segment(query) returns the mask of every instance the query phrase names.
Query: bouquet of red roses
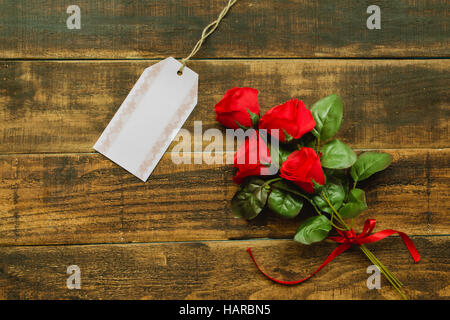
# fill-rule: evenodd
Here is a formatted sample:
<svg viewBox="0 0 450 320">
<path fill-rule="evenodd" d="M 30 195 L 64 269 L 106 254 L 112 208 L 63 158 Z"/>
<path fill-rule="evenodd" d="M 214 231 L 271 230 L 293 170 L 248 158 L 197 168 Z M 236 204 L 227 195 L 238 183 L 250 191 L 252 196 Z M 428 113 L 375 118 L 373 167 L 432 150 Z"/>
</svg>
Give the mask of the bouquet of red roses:
<svg viewBox="0 0 450 320">
<path fill-rule="evenodd" d="M 401 295 L 406 298 L 400 288 L 402 284 L 367 248 L 365 244 L 381 240 L 393 234 L 399 234 L 416 262 L 420 261 L 420 257 L 413 243 L 405 233 L 390 229 L 372 233 L 375 226 L 375 219 L 367 219 L 361 234 L 356 234 L 352 227 L 354 218 L 367 209 L 366 197 L 364 191 L 357 187 L 359 182 L 388 167 L 393 160 L 390 154 L 378 152 L 364 152 L 358 156 L 348 145 L 333 137 L 340 128 L 343 117 L 343 104 L 338 95 L 334 94 L 319 100 L 309 110 L 301 100 L 293 99 L 270 109 L 263 115 L 259 115 L 258 90 L 251 88 L 234 88 L 227 91 L 222 100 L 216 104 L 215 109 L 218 121 L 226 127 L 243 131 L 244 139 L 234 157 L 234 166 L 237 170 L 234 180 L 240 186 L 231 202 L 232 209 L 235 216 L 246 219 L 253 219 L 266 207 L 285 218 L 295 218 L 301 211 L 305 203 L 309 203 L 317 214 L 305 220 L 300 224 L 294 237 L 294 241 L 307 245 L 326 239 L 330 239 L 340 244 L 312 275 L 297 281 L 282 281 L 270 277 L 259 268 L 249 247 L 248 252 L 260 271 L 271 280 L 283 284 L 296 284 L 307 280 L 337 256 L 347 250 L 353 245 L 357 245 L 373 264 L 377 266 L 381 272 Z M 336 231 L 337 236 L 328 236 L 333 227 Z"/>
</svg>

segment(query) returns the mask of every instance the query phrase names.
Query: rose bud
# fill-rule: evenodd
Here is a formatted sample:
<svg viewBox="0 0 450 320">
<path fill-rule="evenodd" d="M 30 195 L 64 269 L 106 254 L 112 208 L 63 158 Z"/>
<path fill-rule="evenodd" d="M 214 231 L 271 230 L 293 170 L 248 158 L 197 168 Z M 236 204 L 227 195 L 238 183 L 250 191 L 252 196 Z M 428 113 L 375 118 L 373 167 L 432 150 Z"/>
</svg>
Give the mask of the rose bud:
<svg viewBox="0 0 450 320">
<path fill-rule="evenodd" d="M 234 157 L 234 167 L 238 169 L 237 173 L 233 179 L 235 183 L 240 184 L 247 176 L 255 176 L 268 175 L 270 174 L 269 169 L 271 161 L 269 148 L 262 138 L 260 136 L 256 130 L 240 147 Z"/>
<path fill-rule="evenodd" d="M 215 111 L 217 115 L 217 120 L 226 127 L 234 129 L 240 128 L 239 124 L 244 127 L 248 128 L 252 127 L 252 120 L 250 112 L 257 116 L 259 115 L 259 105 L 257 96 L 258 92 L 256 89 L 246 87 L 240 88 L 236 87 L 227 91 L 224 96 L 215 106 Z"/>
<path fill-rule="evenodd" d="M 292 99 L 283 104 L 274 107 L 267 111 L 261 118 L 259 122 L 259 129 L 267 129 L 271 134 L 271 129 L 279 129 L 279 140 L 282 142 L 288 142 L 292 139 L 299 139 L 306 133 L 311 131 L 316 125 L 315 121 L 310 111 L 306 108 L 304 103 L 300 100 Z M 286 133 L 291 137 L 286 137 Z"/>
<path fill-rule="evenodd" d="M 314 193 L 314 185 L 312 181 L 313 180 L 317 183 L 323 185 L 325 182 L 325 177 L 321 166 L 320 159 L 316 152 L 312 148 L 304 147 L 299 150 L 292 152 L 282 164 L 280 171 L 280 176 L 285 179 L 292 181 L 305 191 L 309 193 Z"/>
</svg>

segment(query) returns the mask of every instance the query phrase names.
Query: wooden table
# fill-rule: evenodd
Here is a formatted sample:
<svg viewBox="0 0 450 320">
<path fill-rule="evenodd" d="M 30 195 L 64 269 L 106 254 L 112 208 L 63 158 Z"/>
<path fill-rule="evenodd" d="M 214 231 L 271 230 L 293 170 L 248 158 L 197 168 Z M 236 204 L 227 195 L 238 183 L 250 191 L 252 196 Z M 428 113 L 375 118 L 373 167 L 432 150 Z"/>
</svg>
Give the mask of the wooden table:
<svg viewBox="0 0 450 320">
<path fill-rule="evenodd" d="M 383 278 L 381 290 L 369 290 L 366 285 L 368 261 L 356 247 L 337 258 L 314 278 L 300 286 L 288 287 L 273 284 L 256 271 L 245 249 L 250 245 L 264 269 L 283 279 L 298 279 L 312 272 L 337 245 L 326 242 L 310 246 L 297 245 L 291 239 L 300 221 L 309 215 L 306 211 L 292 222 L 267 211 L 251 222 L 233 218 L 229 203 L 237 187 L 232 183 L 233 169 L 225 164 L 174 165 L 169 150 L 145 184 L 91 148 L 143 70 L 168 55 L 181 58 L 189 53 L 203 29 L 220 11 L 226 0 L 73 1 L 81 8 L 81 29 L 67 29 L 67 4 L 60 1 L 0 1 L 0 297 L 6 299 L 395 299 L 400 298 Z M 295 96 L 309 104 L 336 91 L 345 103 L 345 119 L 338 137 L 357 150 L 380 149 L 394 155 L 393 166 L 364 183 L 370 209 L 355 221 L 358 230 L 366 218 L 377 218 L 377 229 L 394 228 L 410 234 L 422 256 L 422 261 L 415 266 L 398 236 L 368 246 L 405 284 L 405 291 L 411 299 L 450 299 L 449 147 L 449 59 L 448 2 L 444 0 L 376 0 L 381 9 L 381 30 L 366 29 L 367 9 L 374 1 L 240 0 L 189 66 L 200 74 L 199 103 L 183 127 L 193 132 L 194 121 L 203 121 L 203 129 L 222 128 L 215 120 L 214 105 L 232 86 L 250 86 L 259 89 L 262 112 Z M 81 268 L 81 290 L 68 290 L 66 269 L 73 264 Z"/>
</svg>

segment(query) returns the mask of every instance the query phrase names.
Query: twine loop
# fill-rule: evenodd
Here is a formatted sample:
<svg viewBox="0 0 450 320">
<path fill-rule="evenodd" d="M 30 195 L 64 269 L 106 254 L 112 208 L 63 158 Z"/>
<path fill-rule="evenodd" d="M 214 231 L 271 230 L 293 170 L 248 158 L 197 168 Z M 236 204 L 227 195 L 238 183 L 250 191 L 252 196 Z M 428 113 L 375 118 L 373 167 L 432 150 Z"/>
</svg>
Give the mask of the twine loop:
<svg viewBox="0 0 450 320">
<path fill-rule="evenodd" d="M 178 71 L 177 74 L 181 76 L 188 60 L 190 59 L 198 52 L 206 38 L 212 34 L 216 29 L 223 18 L 225 17 L 229 10 L 238 0 L 229 0 L 228 4 L 225 6 L 219 15 L 218 18 L 209 24 L 203 29 L 201 37 L 198 41 L 189 55 L 180 61 L 182 65 Z"/>
</svg>

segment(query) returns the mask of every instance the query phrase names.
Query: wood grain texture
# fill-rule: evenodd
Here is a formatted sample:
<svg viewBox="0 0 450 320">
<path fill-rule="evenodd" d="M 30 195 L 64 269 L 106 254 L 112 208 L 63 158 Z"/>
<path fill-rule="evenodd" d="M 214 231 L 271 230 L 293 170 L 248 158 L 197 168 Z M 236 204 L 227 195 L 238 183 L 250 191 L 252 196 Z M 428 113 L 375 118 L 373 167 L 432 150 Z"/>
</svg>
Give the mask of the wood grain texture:
<svg viewBox="0 0 450 320">
<path fill-rule="evenodd" d="M 225 61 L 197 61 L 190 66 L 200 74 L 199 103 L 183 127 L 193 133 L 194 121 L 202 121 L 203 131 L 212 128 L 224 129 L 215 120 L 214 106 L 222 97 L 226 91 L 234 86 L 251 86 L 257 88 L 262 112 L 293 97 L 302 98 L 308 106 L 326 95 L 336 92 L 342 97 L 345 105 L 343 125 L 339 133 L 339 138 L 356 148 L 432 148 L 448 147 L 448 132 L 450 113 L 449 97 L 450 77 L 450 60 L 399 60 L 275 60 Z M 156 61 L 84 62 L 53 62 L 31 61 L 11 62 L 0 62 L 0 153 L 77 152 L 93 152 L 92 147 L 144 69 Z M 210 141 L 203 141 L 206 146 Z"/>
<path fill-rule="evenodd" d="M 237 188 L 232 181 L 233 170 L 230 165 L 185 164 L 174 165 L 169 154 L 165 154 L 146 184 L 99 154 L 81 154 L 76 155 L 13 155 L 0 157 L 0 243 L 9 245 L 40 244 L 101 243 L 240 239 L 268 237 L 273 238 L 291 238 L 300 222 L 312 212 L 308 209 L 294 220 L 287 220 L 269 212 L 262 213 L 258 218 L 250 222 L 233 218 L 229 202 Z M 361 227 L 365 219 L 375 217 L 378 221 L 377 230 L 392 228 L 411 234 L 426 235 L 450 234 L 450 226 L 447 214 L 449 207 L 450 150 L 417 149 L 413 150 L 385 150 L 393 155 L 395 161 L 389 169 L 360 184 L 367 192 L 369 210 L 358 218 L 355 225 Z"/>
<path fill-rule="evenodd" d="M 253 241 L 136 244 L 118 245 L 15 247 L 0 247 L 0 298 L 9 299 L 215 299 L 399 299 L 398 294 L 383 277 L 381 290 L 369 290 L 366 285 L 367 277 L 366 268 L 371 264 L 356 246 L 338 257 L 311 279 L 300 285 L 287 287 L 270 282 L 257 271 L 246 251 L 247 247 L 251 247 L 261 267 L 274 276 L 288 280 L 302 278 L 315 270 L 335 247 L 336 243 L 324 243 L 308 246 L 300 245 L 288 240 L 261 240 Z M 410 299 L 450 299 L 449 273 L 450 237 L 413 237 L 414 241 L 422 257 L 420 263 L 414 264 L 400 238 L 394 237 L 369 245 L 374 254 L 405 284 L 404 290 Z M 77 264 L 81 270 L 81 290 L 67 290 L 66 283 L 68 265 Z"/>
<path fill-rule="evenodd" d="M 245 0 L 237 3 L 215 33 L 196 56 L 200 58 L 241 57 L 388 57 L 396 56 L 407 57 L 430 57 L 449 56 L 448 3 L 444 0 L 379 0 L 375 3 L 381 7 L 382 30 L 367 30 L 366 21 L 369 16 L 365 11 L 374 1 L 332 0 L 327 1 L 291 0 Z M 66 10 L 70 3 L 53 0 L 26 0 L 22 1 L 0 1 L 0 58 L 103 58 L 112 59 L 135 58 L 150 58 L 172 56 L 180 57 L 188 55 L 206 25 L 215 19 L 226 3 L 226 0 L 156 0 L 134 1 L 122 0 L 100 1 L 79 0 L 75 3 L 81 8 L 81 30 L 69 30 L 66 26 L 67 15 Z"/>
<path fill-rule="evenodd" d="M 371 264 L 356 247 L 336 259 L 317 276 L 300 286 L 288 287 L 273 284 L 258 273 L 245 250 L 250 245 L 263 269 L 285 280 L 299 279 L 314 270 L 337 244 L 327 242 L 305 247 L 290 240 L 300 222 L 311 214 L 310 207 L 294 220 L 285 220 L 267 211 L 251 222 L 233 218 L 229 202 L 237 188 L 232 181 L 233 169 L 227 164 L 173 164 L 171 146 L 146 184 L 94 151 L 92 147 L 144 69 L 169 55 L 180 59 L 191 51 L 203 28 L 217 16 L 227 0 L 144 0 L 76 1 L 81 10 L 81 30 L 67 30 L 67 2 L 52 0 L 0 1 L 0 299 L 396 299 L 400 298 L 383 278 L 381 290 L 368 290 L 366 267 Z M 405 290 L 410 299 L 450 299 L 449 270 L 450 148 L 448 130 L 450 114 L 450 75 L 448 16 L 448 0 L 313 1 L 305 0 L 240 0 L 188 66 L 200 74 L 199 103 L 183 127 L 193 133 L 194 121 L 202 121 L 203 131 L 213 128 L 225 131 L 215 120 L 214 106 L 231 86 L 257 87 L 262 112 L 291 98 L 301 98 L 309 106 L 323 96 L 337 92 L 343 99 L 346 113 L 338 138 L 358 149 L 384 149 L 395 157 L 392 166 L 359 185 L 366 191 L 369 209 L 355 221 L 357 232 L 366 218 L 377 218 L 377 230 L 392 228 L 411 234 L 423 260 L 414 266 L 401 240 L 396 236 L 368 246 L 406 285 Z M 66 267 L 73 264 L 81 266 L 82 291 L 66 289 Z M 366 29 L 367 7 L 373 4 L 381 6 L 382 30 Z M 445 59 L 373 59 L 369 58 L 415 58 L 420 57 Z"/>
</svg>

